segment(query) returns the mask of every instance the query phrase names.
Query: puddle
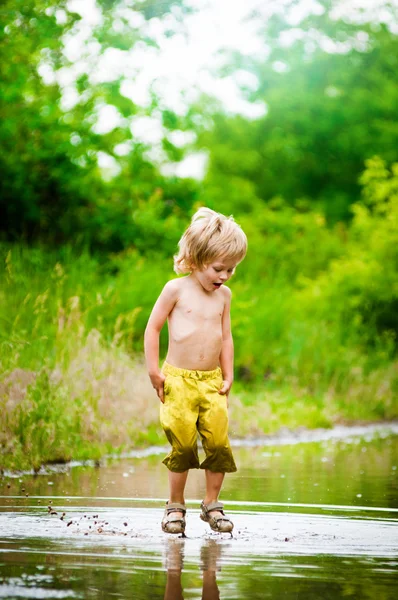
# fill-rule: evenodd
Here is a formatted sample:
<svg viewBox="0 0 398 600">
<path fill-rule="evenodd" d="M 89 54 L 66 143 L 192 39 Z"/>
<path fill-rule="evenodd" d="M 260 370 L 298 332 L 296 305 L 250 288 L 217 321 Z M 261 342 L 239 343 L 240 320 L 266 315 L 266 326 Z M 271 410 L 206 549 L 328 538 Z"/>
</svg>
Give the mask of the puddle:
<svg viewBox="0 0 398 600">
<path fill-rule="evenodd" d="M 0 598 L 121 598 L 174 600 L 200 598 L 211 600 L 276 598 L 293 599 L 381 598 L 385 600 L 396 597 L 398 553 L 398 436 L 365 431 L 304 442 L 296 440 L 260 446 L 252 443 L 233 447 L 239 472 L 226 477 L 222 498 L 235 524 L 234 536 L 215 534 L 199 518 L 199 505 L 204 492 L 203 472 L 190 472 L 187 487 L 187 539 L 164 535 L 159 526 L 167 493 L 167 472 L 158 454 L 144 454 L 118 460 L 108 460 L 102 467 L 82 466 L 53 470 L 38 476 L 25 475 L 0 479 Z"/>
</svg>

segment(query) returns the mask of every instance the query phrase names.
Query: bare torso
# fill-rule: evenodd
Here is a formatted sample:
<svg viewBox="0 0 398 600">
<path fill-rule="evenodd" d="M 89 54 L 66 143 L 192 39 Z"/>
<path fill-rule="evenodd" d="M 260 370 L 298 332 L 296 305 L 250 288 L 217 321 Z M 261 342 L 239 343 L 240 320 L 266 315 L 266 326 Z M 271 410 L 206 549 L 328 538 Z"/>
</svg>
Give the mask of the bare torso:
<svg viewBox="0 0 398 600">
<path fill-rule="evenodd" d="M 222 317 L 225 304 L 225 290 L 221 289 L 209 294 L 188 276 L 178 280 L 179 284 L 178 299 L 168 318 L 169 343 L 166 361 L 174 366 L 191 370 L 214 370 L 219 364 L 222 342 Z"/>
</svg>

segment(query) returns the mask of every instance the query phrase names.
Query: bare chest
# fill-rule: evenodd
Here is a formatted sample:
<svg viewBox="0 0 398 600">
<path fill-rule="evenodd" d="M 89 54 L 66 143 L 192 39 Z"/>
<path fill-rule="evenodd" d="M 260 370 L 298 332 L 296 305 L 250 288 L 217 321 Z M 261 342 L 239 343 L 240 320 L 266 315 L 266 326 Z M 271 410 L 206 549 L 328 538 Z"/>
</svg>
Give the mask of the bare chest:
<svg viewBox="0 0 398 600">
<path fill-rule="evenodd" d="M 182 295 L 178 301 L 170 317 L 170 321 L 175 325 L 188 326 L 198 328 L 218 327 L 221 326 L 224 303 L 223 298 L 209 297 L 205 296 L 197 298 L 193 298 L 188 295 Z"/>
</svg>

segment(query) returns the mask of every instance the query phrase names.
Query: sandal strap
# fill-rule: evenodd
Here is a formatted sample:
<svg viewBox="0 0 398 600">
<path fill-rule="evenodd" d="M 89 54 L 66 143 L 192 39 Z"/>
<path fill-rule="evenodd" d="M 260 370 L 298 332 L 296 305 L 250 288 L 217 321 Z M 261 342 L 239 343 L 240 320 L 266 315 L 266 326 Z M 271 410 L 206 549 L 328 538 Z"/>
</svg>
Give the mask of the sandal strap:
<svg viewBox="0 0 398 600">
<path fill-rule="evenodd" d="M 175 502 L 176 503 L 167 503 L 166 506 L 167 515 L 168 515 L 174 512 L 182 512 L 184 516 L 186 513 L 186 508 L 183 504 Z"/>
<path fill-rule="evenodd" d="M 224 516 L 213 516 L 215 517 L 211 517 L 211 520 L 217 524 L 221 521 L 231 522 L 231 521 L 228 517 Z"/>
<path fill-rule="evenodd" d="M 217 510 L 223 513 L 223 509 L 224 507 L 223 503 L 216 501 L 217 502 L 208 503 L 210 504 L 206 505 L 202 502 L 202 503 L 201 507 L 207 516 L 209 512 Z"/>
<path fill-rule="evenodd" d="M 172 513 L 171 514 L 167 514 L 167 515 L 164 520 L 166 523 L 177 522 L 185 523 L 185 519 L 183 515 L 182 517 Z"/>
</svg>

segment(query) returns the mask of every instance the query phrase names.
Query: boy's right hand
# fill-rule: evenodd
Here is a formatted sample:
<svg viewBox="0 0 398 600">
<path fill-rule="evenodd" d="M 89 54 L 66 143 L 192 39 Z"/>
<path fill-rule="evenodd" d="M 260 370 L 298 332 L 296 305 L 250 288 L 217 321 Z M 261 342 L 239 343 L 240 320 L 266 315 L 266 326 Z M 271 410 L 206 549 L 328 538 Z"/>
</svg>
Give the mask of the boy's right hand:
<svg viewBox="0 0 398 600">
<path fill-rule="evenodd" d="M 151 375 L 152 374 L 149 375 L 151 380 L 151 382 L 161 402 L 164 403 L 164 383 L 166 378 L 164 374 L 160 371 L 161 372 Z"/>
</svg>

